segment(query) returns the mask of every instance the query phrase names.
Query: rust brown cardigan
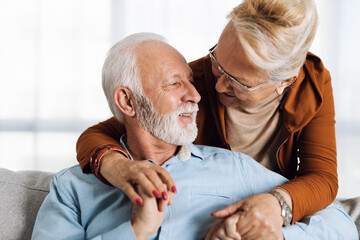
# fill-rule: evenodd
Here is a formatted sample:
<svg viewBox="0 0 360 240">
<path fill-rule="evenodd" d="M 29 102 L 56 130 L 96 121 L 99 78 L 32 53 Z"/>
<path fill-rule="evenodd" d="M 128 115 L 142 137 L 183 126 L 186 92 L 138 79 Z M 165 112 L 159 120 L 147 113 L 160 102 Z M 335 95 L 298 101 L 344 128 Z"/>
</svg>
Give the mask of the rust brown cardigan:
<svg viewBox="0 0 360 240">
<path fill-rule="evenodd" d="M 281 174 L 292 180 L 282 187 L 290 193 L 293 201 L 293 222 L 297 221 L 304 216 L 310 215 L 330 204 L 334 199 L 338 190 L 337 167 L 335 132 L 335 117 L 333 95 L 330 75 L 318 57 L 309 53 L 298 78 L 286 93 L 280 107 L 283 121 L 282 126 L 282 144 L 277 151 L 277 161 Z M 199 131 L 195 144 L 200 144 L 228 148 L 228 143 L 226 137 L 224 115 L 224 106 L 219 102 L 215 89 L 215 80 L 211 72 L 211 63 L 208 56 L 190 63 L 194 76 L 195 86 L 201 95 L 202 99 L 199 104 L 199 111 L 197 120 Z M 77 143 L 77 158 L 85 173 L 90 173 L 89 160 L 98 147 L 108 143 L 120 148 L 118 139 L 126 131 L 115 119 L 111 118 L 88 129 L 81 135 Z"/>
</svg>

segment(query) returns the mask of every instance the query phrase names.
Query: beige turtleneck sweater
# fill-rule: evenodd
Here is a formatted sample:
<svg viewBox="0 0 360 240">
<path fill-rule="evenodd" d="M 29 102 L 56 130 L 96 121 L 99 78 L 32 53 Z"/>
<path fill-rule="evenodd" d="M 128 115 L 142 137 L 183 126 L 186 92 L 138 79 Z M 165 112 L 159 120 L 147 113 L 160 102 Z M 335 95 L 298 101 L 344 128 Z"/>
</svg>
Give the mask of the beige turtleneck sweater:
<svg viewBox="0 0 360 240">
<path fill-rule="evenodd" d="M 275 170 L 277 168 L 276 157 L 276 150 L 281 143 L 279 137 L 281 122 L 282 120 L 279 111 L 280 103 L 283 95 L 279 95 L 275 92 L 270 96 L 259 103 L 255 106 L 251 107 L 238 107 L 236 108 L 226 107 L 225 113 L 226 129 L 227 138 L 230 144 L 231 150 L 244 153 L 252 157 L 264 166 L 271 170 Z"/>
</svg>

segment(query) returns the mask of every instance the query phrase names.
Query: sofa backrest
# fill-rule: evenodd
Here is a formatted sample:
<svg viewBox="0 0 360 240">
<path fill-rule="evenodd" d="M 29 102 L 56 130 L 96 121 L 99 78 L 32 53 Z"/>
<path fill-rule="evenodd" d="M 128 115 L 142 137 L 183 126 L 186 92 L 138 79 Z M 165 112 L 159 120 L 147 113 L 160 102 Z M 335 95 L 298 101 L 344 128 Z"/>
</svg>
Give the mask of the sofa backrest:
<svg viewBox="0 0 360 240">
<path fill-rule="evenodd" d="M 49 185 L 53 174 L 51 173 L 36 171 L 22 171 L 16 172 L 1 168 L 0 169 L 0 239 L 15 240 L 24 240 L 31 239 L 32 232 L 37 213 L 44 199 L 47 195 L 49 191 Z"/>
<path fill-rule="evenodd" d="M 31 239 L 31 236 L 37 213 L 42 203 L 49 192 L 49 188 L 50 182 L 54 174 L 52 173 L 37 171 L 24 171 L 14 172 L 0 167 L 0 240 L 26 240 Z M 335 203 L 342 205 L 346 211 L 355 222 L 360 236 L 360 196 L 349 199 L 337 199 Z"/>
<path fill-rule="evenodd" d="M 341 205 L 348 214 L 353 220 L 354 221 L 359 233 L 359 238 L 360 236 L 360 196 L 352 198 L 344 199 L 346 198 L 341 199 L 337 199 L 335 200 L 335 204 L 337 204 Z"/>
</svg>

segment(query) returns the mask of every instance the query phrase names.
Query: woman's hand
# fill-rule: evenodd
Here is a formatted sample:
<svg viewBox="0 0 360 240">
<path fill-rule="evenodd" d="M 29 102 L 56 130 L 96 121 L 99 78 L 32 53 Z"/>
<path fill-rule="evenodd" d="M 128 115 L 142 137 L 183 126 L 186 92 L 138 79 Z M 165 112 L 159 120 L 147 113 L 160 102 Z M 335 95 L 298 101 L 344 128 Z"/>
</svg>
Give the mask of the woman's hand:
<svg viewBox="0 0 360 240">
<path fill-rule="evenodd" d="M 143 198 L 134 190 L 134 185 L 140 185 L 147 196 L 154 196 L 157 198 L 163 198 L 164 200 L 168 200 L 168 204 L 171 205 L 173 196 L 170 192 L 176 193 L 175 183 L 169 173 L 163 168 L 148 161 L 132 161 L 116 151 L 109 151 L 103 155 L 102 164 L 100 171 L 101 175 L 110 183 L 114 186 L 122 190 L 129 198 L 133 204 L 143 205 Z"/>
<path fill-rule="evenodd" d="M 242 200 L 219 211 L 212 213 L 213 217 L 222 218 L 214 224 L 208 234 L 207 239 L 222 239 L 218 236 L 227 236 L 223 239 L 235 239 L 235 230 L 241 237 L 241 239 L 283 239 L 281 229 L 283 224 L 283 220 L 281 216 L 281 208 L 279 202 L 273 195 L 267 193 L 265 194 L 258 194 Z"/>
</svg>

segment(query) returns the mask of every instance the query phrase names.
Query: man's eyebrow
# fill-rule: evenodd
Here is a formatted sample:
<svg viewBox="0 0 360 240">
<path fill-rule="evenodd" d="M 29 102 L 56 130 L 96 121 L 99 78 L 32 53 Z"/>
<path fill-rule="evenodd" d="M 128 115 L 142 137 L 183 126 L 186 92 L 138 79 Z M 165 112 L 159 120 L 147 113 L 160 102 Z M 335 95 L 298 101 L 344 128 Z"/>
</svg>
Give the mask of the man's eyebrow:
<svg viewBox="0 0 360 240">
<path fill-rule="evenodd" d="M 181 75 L 177 73 L 174 74 L 170 77 L 175 78 L 181 78 Z"/>
<path fill-rule="evenodd" d="M 176 73 L 171 76 L 174 78 L 181 78 L 184 76 L 180 75 L 182 74 Z M 192 71 L 187 75 L 187 79 L 192 79 L 193 78 L 193 74 Z"/>
</svg>

